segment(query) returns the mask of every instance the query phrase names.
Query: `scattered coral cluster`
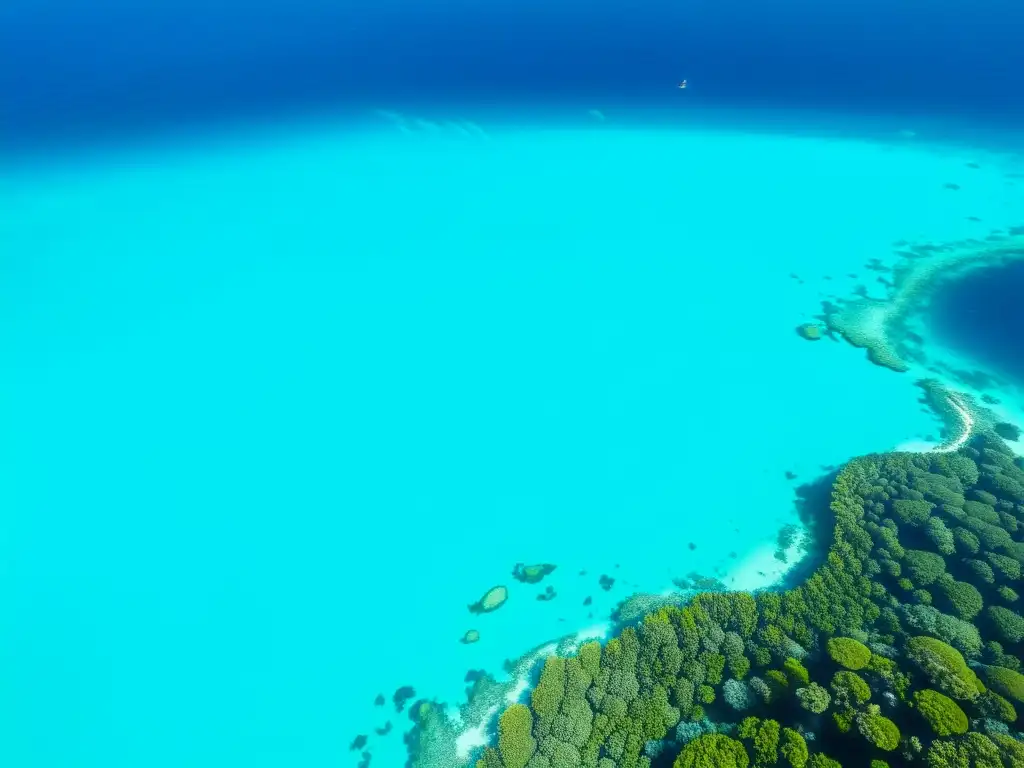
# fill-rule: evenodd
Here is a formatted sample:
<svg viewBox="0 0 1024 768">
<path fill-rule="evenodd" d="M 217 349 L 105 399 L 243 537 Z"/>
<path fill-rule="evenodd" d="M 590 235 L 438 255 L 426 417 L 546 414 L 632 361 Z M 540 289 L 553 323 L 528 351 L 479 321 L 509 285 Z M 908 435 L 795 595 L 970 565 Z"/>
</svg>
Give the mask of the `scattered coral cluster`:
<svg viewBox="0 0 1024 768">
<path fill-rule="evenodd" d="M 496 741 L 478 758 L 477 768 L 734 768 L 785 766 L 792 768 L 882 768 L 911 765 L 933 768 L 1018 768 L 1024 766 L 1024 735 L 1018 733 L 1018 707 L 1024 704 L 1024 620 L 1018 610 L 1024 543 L 1024 470 L 997 435 L 988 432 L 954 453 L 872 455 L 852 461 L 839 473 L 832 490 L 833 536 L 825 562 L 802 586 L 785 592 L 701 594 L 685 606 L 663 606 L 603 645 L 587 642 L 572 657 L 549 656 L 526 703 L 512 704 L 499 715 Z"/>
</svg>

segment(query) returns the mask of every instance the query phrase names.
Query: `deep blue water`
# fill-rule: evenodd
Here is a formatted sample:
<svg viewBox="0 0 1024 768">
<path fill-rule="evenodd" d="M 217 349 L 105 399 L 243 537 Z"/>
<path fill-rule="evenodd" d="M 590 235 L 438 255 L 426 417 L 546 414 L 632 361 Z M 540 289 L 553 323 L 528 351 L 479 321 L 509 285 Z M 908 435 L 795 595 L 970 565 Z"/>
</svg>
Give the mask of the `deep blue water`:
<svg viewBox="0 0 1024 768">
<path fill-rule="evenodd" d="M 586 3 L 581 0 L 513 0 L 413 3 L 396 0 L 276 1 L 191 0 L 145 4 L 116 0 L 83 4 L 57 0 L 7 0 L 0 9 L 0 128 L 10 146 L 75 141 L 192 123 L 348 105 L 381 106 L 444 102 L 567 101 L 607 98 L 653 103 L 676 96 L 671 85 L 684 76 L 691 81 L 690 99 L 705 103 L 939 115 L 993 122 L 1013 122 L 1024 107 L 1015 95 L 1024 92 L 1024 5 L 1014 0 L 983 0 L 969 5 L 949 0 L 923 5 L 915 0 L 827 3 L 793 0 L 782 3 L 724 2 Z"/>
<path fill-rule="evenodd" d="M 932 301 L 930 323 L 945 343 L 964 353 L 1013 378 L 1018 387 L 1024 385 L 1024 263 L 1018 261 L 1005 266 L 976 271 L 960 279 L 945 283 L 937 292 Z"/>
</svg>

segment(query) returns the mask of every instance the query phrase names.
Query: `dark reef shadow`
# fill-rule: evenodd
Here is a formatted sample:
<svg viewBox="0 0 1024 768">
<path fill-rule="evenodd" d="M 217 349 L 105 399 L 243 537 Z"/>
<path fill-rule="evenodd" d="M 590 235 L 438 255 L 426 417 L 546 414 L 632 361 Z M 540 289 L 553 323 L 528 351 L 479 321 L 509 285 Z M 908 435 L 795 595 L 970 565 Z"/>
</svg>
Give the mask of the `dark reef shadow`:
<svg viewBox="0 0 1024 768">
<path fill-rule="evenodd" d="M 799 519 L 806 529 L 808 538 L 803 557 L 788 570 L 777 585 L 771 590 L 788 590 L 800 586 L 818 569 L 825 560 L 831 545 L 835 521 L 830 505 L 833 485 L 839 473 L 839 467 L 810 482 L 795 487 L 796 500 L 795 504 Z"/>
</svg>

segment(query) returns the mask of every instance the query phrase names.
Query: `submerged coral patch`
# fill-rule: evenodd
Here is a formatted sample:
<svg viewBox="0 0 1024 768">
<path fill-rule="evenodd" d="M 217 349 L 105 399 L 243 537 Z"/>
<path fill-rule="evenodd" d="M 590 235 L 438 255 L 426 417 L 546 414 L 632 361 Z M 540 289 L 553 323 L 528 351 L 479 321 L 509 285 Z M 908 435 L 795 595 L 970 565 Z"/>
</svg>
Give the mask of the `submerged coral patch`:
<svg viewBox="0 0 1024 768">
<path fill-rule="evenodd" d="M 548 585 L 543 593 L 536 595 L 536 599 L 539 601 L 549 601 L 553 599 L 557 596 L 557 592 L 552 586 Z"/>
<path fill-rule="evenodd" d="M 822 339 L 822 330 L 819 325 L 812 323 L 805 323 L 797 326 L 796 331 L 804 340 L 814 341 Z"/>
<path fill-rule="evenodd" d="M 517 563 L 513 571 L 513 578 L 524 583 L 534 584 L 539 582 L 555 570 L 556 566 L 553 564 L 543 564 L 527 565 L 523 563 Z"/>
<path fill-rule="evenodd" d="M 354 738 L 349 747 L 349 751 L 359 751 L 363 749 L 367 743 L 368 739 L 367 735 L 361 734 Z"/>
<path fill-rule="evenodd" d="M 840 335 L 853 346 L 866 349 L 871 362 L 898 372 L 905 372 L 910 368 L 892 346 L 889 337 L 889 327 L 895 322 L 891 306 L 884 300 L 863 298 L 846 304 L 842 308 L 826 315 L 826 324 L 830 330 Z"/>
<path fill-rule="evenodd" d="M 1021 434 L 1021 429 L 1017 426 L 1013 424 L 1005 422 L 1001 422 L 994 425 L 993 430 L 1002 438 L 1009 441 L 1018 441 Z"/>
<path fill-rule="evenodd" d="M 411 686 L 401 686 L 393 695 L 393 702 L 397 711 L 402 712 L 405 706 L 406 702 L 415 697 L 416 693 L 414 688 Z"/>
<path fill-rule="evenodd" d="M 508 600 L 508 591 L 507 587 L 499 585 L 488 590 L 480 600 L 469 606 L 469 610 L 473 613 L 484 613 L 496 610 L 502 606 Z"/>
</svg>

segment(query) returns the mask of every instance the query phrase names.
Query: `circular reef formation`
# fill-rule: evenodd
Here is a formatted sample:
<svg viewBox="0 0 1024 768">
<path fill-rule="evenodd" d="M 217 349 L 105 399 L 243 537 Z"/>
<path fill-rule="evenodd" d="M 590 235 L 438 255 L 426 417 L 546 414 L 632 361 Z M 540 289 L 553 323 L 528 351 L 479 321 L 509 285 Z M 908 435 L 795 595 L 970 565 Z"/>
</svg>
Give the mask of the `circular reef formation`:
<svg viewBox="0 0 1024 768">
<path fill-rule="evenodd" d="M 968 271 L 1024 259 L 1024 234 L 995 234 L 984 240 L 969 240 L 941 245 L 928 244 L 912 246 L 901 252 L 902 260 L 895 266 L 886 297 L 874 298 L 863 296 L 826 307 L 824 319 L 829 330 L 840 335 L 854 346 L 866 349 L 870 361 L 901 373 L 910 369 L 906 321 L 911 314 L 918 310 L 941 281 L 954 279 Z"/>
</svg>

